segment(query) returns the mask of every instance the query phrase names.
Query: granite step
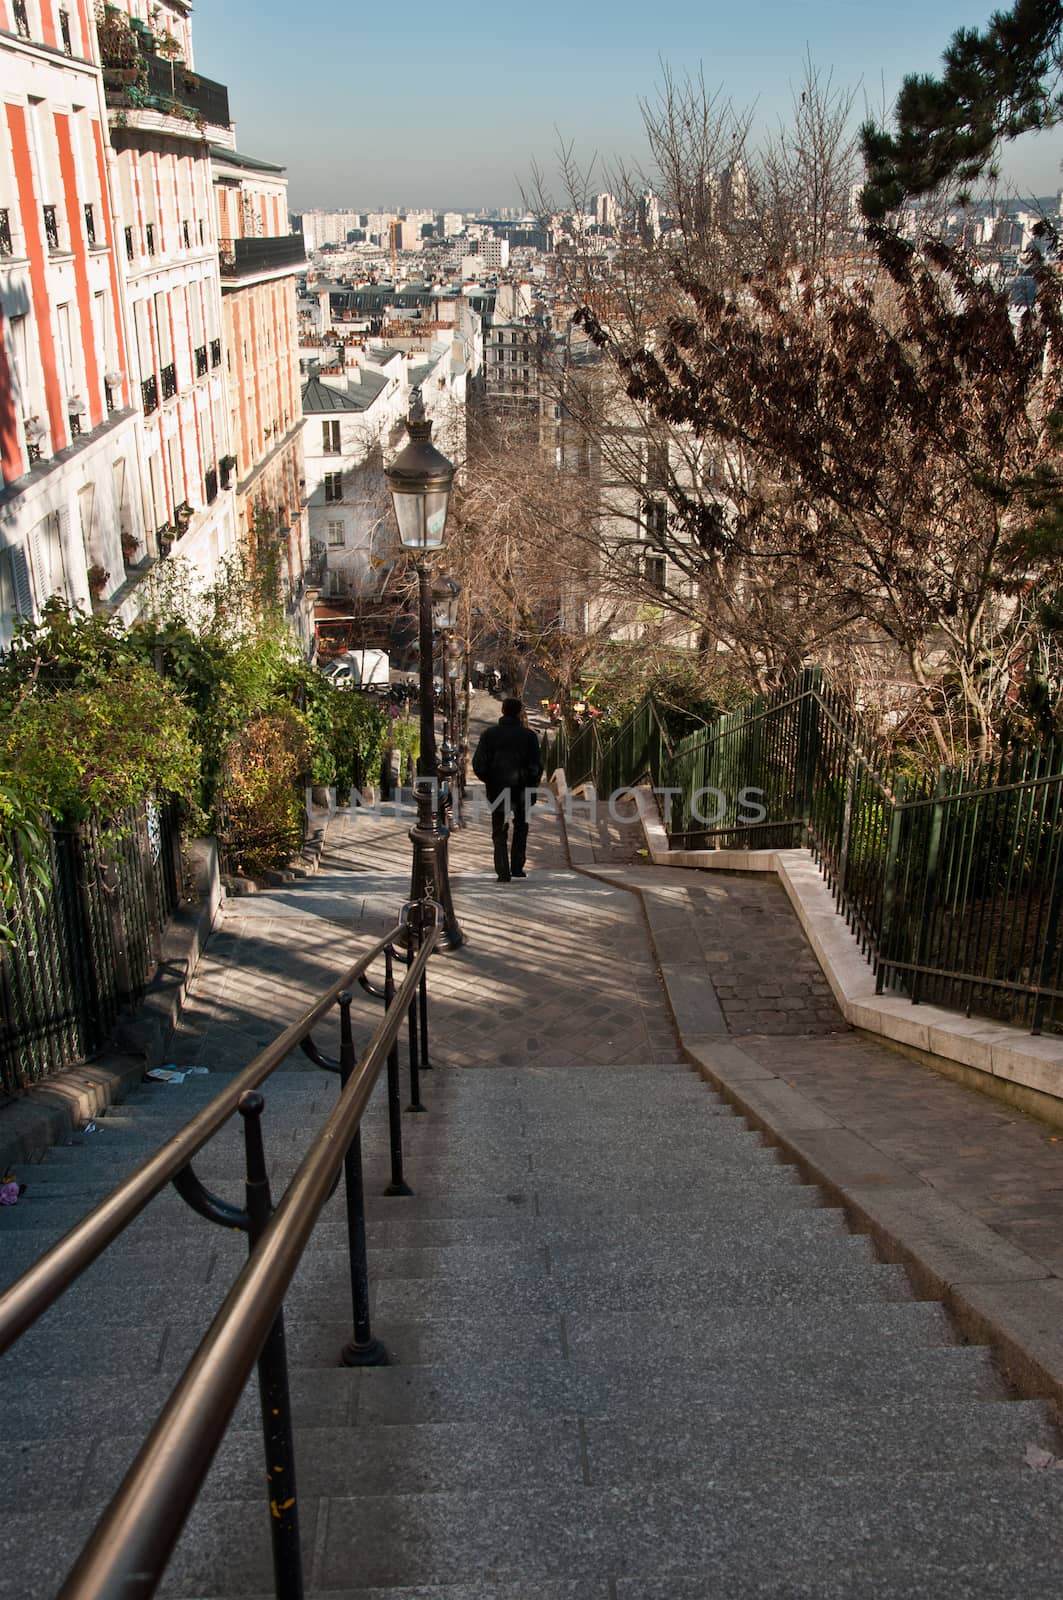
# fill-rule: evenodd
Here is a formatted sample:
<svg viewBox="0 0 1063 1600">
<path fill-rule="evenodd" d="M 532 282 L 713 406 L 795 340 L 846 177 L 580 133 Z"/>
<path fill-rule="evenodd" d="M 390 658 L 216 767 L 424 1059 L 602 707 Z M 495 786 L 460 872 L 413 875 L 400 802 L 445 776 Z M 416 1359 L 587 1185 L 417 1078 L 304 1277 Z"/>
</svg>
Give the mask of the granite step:
<svg viewBox="0 0 1063 1600">
<path fill-rule="evenodd" d="M 966 1471 L 803 1479 L 782 1493 L 764 1493 L 760 1483 L 691 1486 L 685 1483 L 448 1492 L 300 1501 L 303 1542 L 311 1572 L 309 1595 L 379 1594 L 381 1600 L 410 1600 L 410 1591 L 441 1600 L 549 1596 L 551 1600 L 589 1600 L 614 1593 L 618 1600 L 707 1600 L 708 1595 L 734 1595 L 755 1600 L 843 1600 L 900 1600 L 926 1594 L 941 1600 L 1013 1600 L 1018 1595 L 1056 1593 L 1063 1568 L 1057 1529 L 1063 1509 L 1063 1474 Z M 173 1600 L 270 1594 L 269 1526 L 262 1499 L 205 1500 L 195 1508 L 158 1593 Z M 60 1520 L 48 1512 L 9 1513 L 0 1529 L 0 1556 L 10 1592 L 25 1600 L 47 1600 L 91 1530 L 95 1513 L 72 1508 Z"/>
<path fill-rule="evenodd" d="M 944 1400 L 765 1411 L 752 1415 L 721 1412 L 691 1422 L 680 1413 L 639 1419 L 510 1418 L 464 1423 L 302 1428 L 296 1436 L 296 1478 L 301 1496 L 355 1498 L 498 1489 L 623 1485 L 639 1482 L 682 1482 L 692 1486 L 761 1483 L 773 1494 L 791 1478 L 825 1473 L 832 1478 L 872 1477 L 883 1471 L 902 1477 L 957 1468 L 956 1437 L 975 1435 L 964 1465 L 977 1472 L 1028 1473 L 1027 1449 L 1058 1450 L 1061 1442 L 1047 1403 L 983 1403 Z M 101 1440 L 78 1473 L 58 1486 L 37 1445 L 24 1445 L 19 1458 L 38 1469 L 20 1480 L 20 1508 L 103 1503 L 116 1490 L 141 1441 L 130 1434 Z M 223 1442 L 201 1491 L 201 1500 L 252 1499 L 264 1488 L 263 1442 L 260 1431 L 232 1430 Z"/>
</svg>

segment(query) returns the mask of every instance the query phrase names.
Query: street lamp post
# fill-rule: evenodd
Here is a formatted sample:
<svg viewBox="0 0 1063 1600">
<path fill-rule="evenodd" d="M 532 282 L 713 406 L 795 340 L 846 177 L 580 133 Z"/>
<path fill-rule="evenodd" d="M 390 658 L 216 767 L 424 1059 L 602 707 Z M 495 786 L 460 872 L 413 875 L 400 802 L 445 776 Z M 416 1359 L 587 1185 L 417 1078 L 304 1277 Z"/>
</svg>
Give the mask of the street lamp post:
<svg viewBox="0 0 1063 1600">
<path fill-rule="evenodd" d="M 435 901 L 441 907 L 442 921 L 439 948 L 454 951 L 465 942 L 453 908 L 448 871 L 448 828 L 440 820 L 433 799 L 439 776 L 435 741 L 433 663 L 433 621 L 430 558 L 443 544 L 455 466 L 431 444 L 431 422 L 427 419 L 420 388 L 413 391 L 407 425 L 409 442 L 384 472 L 393 498 L 401 545 L 415 553 L 418 580 L 420 741 L 416 787 L 417 821 L 410 833 L 413 849 L 410 902 Z"/>
</svg>

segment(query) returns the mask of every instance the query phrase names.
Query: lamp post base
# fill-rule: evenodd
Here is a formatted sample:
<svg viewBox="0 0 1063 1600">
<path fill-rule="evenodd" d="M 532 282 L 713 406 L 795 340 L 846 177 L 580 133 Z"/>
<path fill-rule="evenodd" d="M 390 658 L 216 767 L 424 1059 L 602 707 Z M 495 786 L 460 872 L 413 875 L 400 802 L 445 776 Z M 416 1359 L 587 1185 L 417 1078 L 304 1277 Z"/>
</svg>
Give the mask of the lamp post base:
<svg viewBox="0 0 1063 1600">
<path fill-rule="evenodd" d="M 416 790 L 418 818 L 409 835 L 414 847 L 410 899 L 414 904 L 434 900 L 442 910 L 441 929 L 436 948 L 448 953 L 461 948 L 465 940 L 454 911 L 449 881 L 448 860 L 449 829 L 441 826 L 435 812 L 432 783 L 421 779 Z"/>
</svg>

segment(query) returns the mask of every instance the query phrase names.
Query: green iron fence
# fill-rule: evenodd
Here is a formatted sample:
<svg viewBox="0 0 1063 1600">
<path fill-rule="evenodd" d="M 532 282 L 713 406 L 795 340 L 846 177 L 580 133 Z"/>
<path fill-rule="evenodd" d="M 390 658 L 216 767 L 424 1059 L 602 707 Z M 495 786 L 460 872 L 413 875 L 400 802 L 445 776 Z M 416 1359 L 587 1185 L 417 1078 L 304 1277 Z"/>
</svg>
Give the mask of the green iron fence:
<svg viewBox="0 0 1063 1600">
<path fill-rule="evenodd" d="M 658 789 L 671 842 L 681 848 L 809 848 L 876 976 L 877 989 L 1029 1027 L 1063 1032 L 1063 742 L 917 778 L 899 776 L 820 669 L 811 668 L 794 683 L 728 714 L 670 746 L 652 702 L 646 701 L 611 739 L 588 743 L 581 733 L 555 744 L 571 788 L 591 779 L 602 796 L 646 778 Z"/>
<path fill-rule="evenodd" d="M 52 829 L 49 834 L 49 886 L 42 896 L 35 893 L 15 850 L 18 891 L 9 915 L 13 942 L 0 953 L 0 1098 L 88 1057 L 104 1044 L 122 1008 L 140 999 L 160 960 L 162 930 L 180 900 L 182 875 L 178 802 L 149 800 L 127 811 L 107 833 L 94 821 L 72 830 Z"/>
</svg>

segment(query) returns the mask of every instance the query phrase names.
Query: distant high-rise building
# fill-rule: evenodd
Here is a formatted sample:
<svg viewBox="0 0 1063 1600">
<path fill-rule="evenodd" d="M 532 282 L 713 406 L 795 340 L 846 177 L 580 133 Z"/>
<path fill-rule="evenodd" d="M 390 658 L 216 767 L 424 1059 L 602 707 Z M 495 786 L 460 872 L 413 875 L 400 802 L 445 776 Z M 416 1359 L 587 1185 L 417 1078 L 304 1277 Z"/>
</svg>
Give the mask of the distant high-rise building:
<svg viewBox="0 0 1063 1600">
<path fill-rule="evenodd" d="M 618 210 L 616 198 L 612 193 L 603 192 L 597 195 L 595 201 L 595 221 L 599 227 L 615 228 L 617 224 Z"/>
<path fill-rule="evenodd" d="M 647 243 L 655 242 L 660 236 L 661 231 L 659 202 L 653 191 L 645 190 L 639 198 L 638 205 L 637 226 L 640 237 Z"/>
<path fill-rule="evenodd" d="M 464 229 L 464 218 L 462 214 L 451 212 L 444 212 L 439 220 L 443 238 L 448 239 L 458 236 Z"/>
<path fill-rule="evenodd" d="M 301 213 L 301 224 L 306 252 L 320 250 L 325 244 L 341 246 L 347 242 L 348 235 L 361 227 L 361 213 L 349 210 L 309 210 Z"/>
<path fill-rule="evenodd" d="M 724 168 L 720 176 L 720 202 L 723 221 L 731 223 L 748 220 L 752 213 L 752 188 L 747 168 L 740 157 Z"/>
</svg>

